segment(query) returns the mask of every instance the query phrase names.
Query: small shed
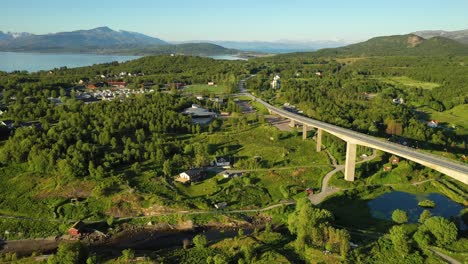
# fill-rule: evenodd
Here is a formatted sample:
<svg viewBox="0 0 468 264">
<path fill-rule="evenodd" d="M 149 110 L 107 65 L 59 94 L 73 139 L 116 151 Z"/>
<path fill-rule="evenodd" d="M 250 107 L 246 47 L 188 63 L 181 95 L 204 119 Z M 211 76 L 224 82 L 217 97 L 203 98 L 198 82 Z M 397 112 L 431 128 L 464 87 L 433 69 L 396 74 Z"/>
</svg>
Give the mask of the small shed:
<svg viewBox="0 0 468 264">
<path fill-rule="evenodd" d="M 84 227 L 84 223 L 81 221 L 77 221 L 69 228 L 68 233 L 71 237 L 79 237 L 83 232 Z"/>
<path fill-rule="evenodd" d="M 393 170 L 392 169 L 392 166 L 387 164 L 388 165 L 384 165 L 383 170 L 384 172 L 389 171 Z"/>
<path fill-rule="evenodd" d="M 397 165 L 400 161 L 399 157 L 393 156 L 391 158 L 390 156 L 389 162 L 393 165 Z"/>
</svg>

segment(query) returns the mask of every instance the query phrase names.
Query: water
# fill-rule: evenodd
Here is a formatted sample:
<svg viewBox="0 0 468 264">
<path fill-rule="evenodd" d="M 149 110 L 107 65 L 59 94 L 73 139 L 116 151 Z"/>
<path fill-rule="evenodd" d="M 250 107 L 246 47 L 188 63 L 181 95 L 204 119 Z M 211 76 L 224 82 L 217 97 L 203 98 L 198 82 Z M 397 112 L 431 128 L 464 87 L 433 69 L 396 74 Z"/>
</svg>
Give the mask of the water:
<svg viewBox="0 0 468 264">
<path fill-rule="evenodd" d="M 50 70 L 54 68 L 64 67 L 65 66 L 69 68 L 85 66 L 89 66 L 95 64 L 117 61 L 122 62 L 139 58 L 141 56 L 130 56 L 108 55 L 82 54 L 59 54 L 37 53 L 2 52 L 0 52 L 0 71 L 4 71 L 9 72 L 17 70 L 33 72 L 43 70 Z"/>
<path fill-rule="evenodd" d="M 246 58 L 236 57 L 238 56 L 232 55 L 216 55 L 214 56 L 208 56 L 211 58 L 218 60 L 247 60 Z"/>
<path fill-rule="evenodd" d="M 443 195 L 436 193 L 421 195 L 417 195 L 403 192 L 393 191 L 395 192 L 386 193 L 368 202 L 368 205 L 371 211 L 373 217 L 381 219 L 391 220 L 391 215 L 394 210 L 399 209 L 406 211 L 409 222 L 417 222 L 420 215 L 424 209 L 428 209 L 433 216 L 442 216 L 447 219 L 451 217 L 459 217 L 460 213 L 464 206 L 453 201 Z M 423 208 L 418 206 L 418 202 L 427 199 L 434 201 L 436 204 L 436 208 Z M 467 224 L 460 220 L 460 229 L 467 230 L 468 228 Z"/>
</svg>

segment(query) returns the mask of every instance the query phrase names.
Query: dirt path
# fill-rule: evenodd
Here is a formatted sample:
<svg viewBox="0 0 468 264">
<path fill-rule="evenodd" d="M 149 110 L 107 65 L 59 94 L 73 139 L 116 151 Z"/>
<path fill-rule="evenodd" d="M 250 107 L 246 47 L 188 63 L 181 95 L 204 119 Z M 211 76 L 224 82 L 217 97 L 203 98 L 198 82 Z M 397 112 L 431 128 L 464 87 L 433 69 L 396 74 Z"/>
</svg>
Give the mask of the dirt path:
<svg viewBox="0 0 468 264">
<path fill-rule="evenodd" d="M 460 264 L 462 263 L 457 260 L 443 253 L 433 249 L 429 249 L 433 252 L 446 261 L 451 264 Z"/>
<path fill-rule="evenodd" d="M 342 190 L 342 189 L 334 187 L 332 187 L 328 185 L 330 180 L 337 172 L 341 171 L 346 167 L 343 165 L 338 165 L 336 160 L 331 154 L 327 149 L 326 152 L 331 160 L 332 164 L 335 169 L 326 174 L 322 181 L 322 184 L 320 193 L 308 195 L 311 202 L 315 205 L 316 205 L 322 202 L 325 198 L 338 192 Z M 368 156 L 355 164 L 360 164 L 371 160 L 375 158 L 376 156 L 376 152 L 374 149 L 372 155 Z"/>
</svg>

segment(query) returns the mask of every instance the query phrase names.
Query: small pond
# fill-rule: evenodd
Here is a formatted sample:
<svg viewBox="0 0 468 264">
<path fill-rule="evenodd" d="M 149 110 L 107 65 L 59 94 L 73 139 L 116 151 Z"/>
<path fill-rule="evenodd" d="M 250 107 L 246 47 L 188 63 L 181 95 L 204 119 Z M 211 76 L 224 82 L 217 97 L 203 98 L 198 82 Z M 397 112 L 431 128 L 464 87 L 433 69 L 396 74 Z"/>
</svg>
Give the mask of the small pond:
<svg viewBox="0 0 468 264">
<path fill-rule="evenodd" d="M 448 219 L 451 217 L 459 217 L 460 213 L 464 206 L 453 201 L 441 194 L 435 193 L 417 195 L 409 193 L 394 191 L 395 192 L 386 193 L 368 202 L 368 203 L 372 216 L 379 219 L 391 220 L 391 215 L 394 210 L 399 209 L 406 211 L 409 221 L 413 223 L 417 222 L 420 215 L 424 209 L 428 209 L 432 214 L 434 216 L 442 216 Z M 434 201 L 436 204 L 435 208 L 425 208 L 418 206 L 418 202 L 427 199 Z M 459 228 L 463 231 L 468 229 L 467 223 L 463 223 L 463 221 L 459 221 L 460 223 Z"/>
</svg>

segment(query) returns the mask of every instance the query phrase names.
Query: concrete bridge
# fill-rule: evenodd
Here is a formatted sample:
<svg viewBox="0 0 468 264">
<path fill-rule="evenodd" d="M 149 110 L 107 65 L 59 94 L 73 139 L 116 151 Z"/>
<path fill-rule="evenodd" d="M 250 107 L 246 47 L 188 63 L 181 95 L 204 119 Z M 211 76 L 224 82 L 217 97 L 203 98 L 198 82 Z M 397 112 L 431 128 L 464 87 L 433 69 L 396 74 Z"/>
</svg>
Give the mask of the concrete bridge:
<svg viewBox="0 0 468 264">
<path fill-rule="evenodd" d="M 350 181 L 354 181 L 355 177 L 356 153 L 356 146 L 360 145 L 387 152 L 395 155 L 415 162 L 440 172 L 468 185 L 468 166 L 462 163 L 439 156 L 423 152 L 407 147 L 364 134 L 299 115 L 290 112 L 273 106 L 245 91 L 242 81 L 239 86 L 241 93 L 264 105 L 270 112 L 289 119 L 292 125 L 299 124 L 303 124 L 303 138 L 306 139 L 307 135 L 307 128 L 312 127 L 317 129 L 317 151 L 321 151 L 322 143 L 322 132 L 325 131 L 347 142 L 345 170 L 345 180 Z"/>
</svg>

